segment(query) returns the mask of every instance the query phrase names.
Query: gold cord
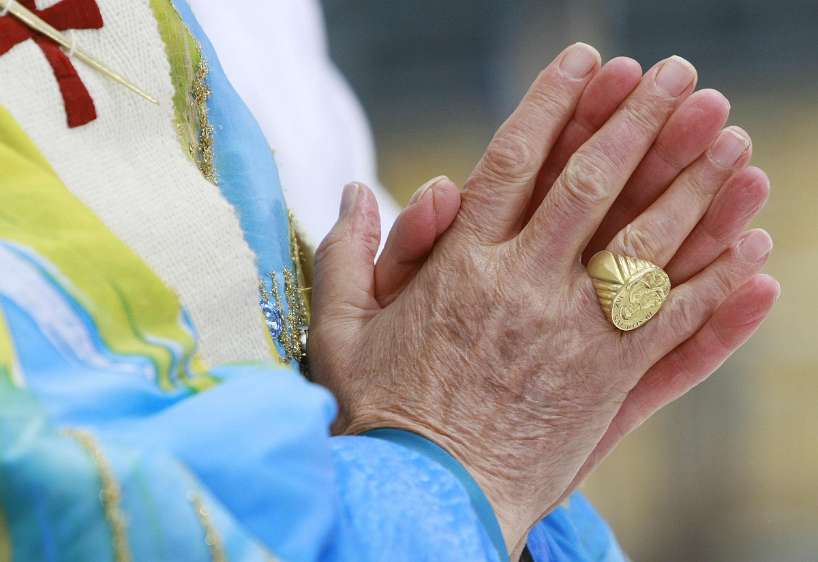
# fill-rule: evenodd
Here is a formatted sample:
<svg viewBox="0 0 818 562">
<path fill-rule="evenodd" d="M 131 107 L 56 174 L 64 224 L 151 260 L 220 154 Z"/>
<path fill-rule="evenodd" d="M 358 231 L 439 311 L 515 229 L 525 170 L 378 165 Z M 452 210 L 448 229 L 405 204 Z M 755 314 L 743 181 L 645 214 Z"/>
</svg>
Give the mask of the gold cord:
<svg viewBox="0 0 818 562">
<path fill-rule="evenodd" d="M 121 492 L 109 462 L 94 438 L 89 432 L 74 428 L 64 429 L 65 434 L 76 440 L 81 447 L 86 450 L 96 466 L 99 475 L 101 487 L 100 499 L 107 519 L 111 528 L 115 558 L 116 562 L 130 562 L 131 558 L 127 535 L 127 521 L 124 514 L 121 510 Z"/>
<path fill-rule="evenodd" d="M 191 492 L 190 499 L 200 523 L 204 531 L 204 540 L 210 552 L 212 562 L 227 562 L 221 539 L 217 530 L 213 524 L 200 494 L 196 492 Z"/>
</svg>

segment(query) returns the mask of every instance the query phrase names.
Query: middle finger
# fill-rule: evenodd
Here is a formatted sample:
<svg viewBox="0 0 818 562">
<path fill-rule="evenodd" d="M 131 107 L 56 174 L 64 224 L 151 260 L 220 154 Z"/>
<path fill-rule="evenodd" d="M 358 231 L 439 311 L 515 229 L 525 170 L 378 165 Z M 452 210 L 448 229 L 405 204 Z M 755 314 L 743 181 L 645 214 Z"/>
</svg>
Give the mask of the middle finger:
<svg viewBox="0 0 818 562">
<path fill-rule="evenodd" d="M 537 262 L 553 267 L 555 261 L 564 265 L 574 264 L 593 233 L 599 226 L 617 196 L 654 142 L 661 129 L 675 109 L 689 94 L 695 86 L 696 72 L 690 63 L 679 57 L 672 57 L 655 66 L 609 121 L 575 153 L 520 236 L 520 248 Z M 542 260 L 542 247 L 548 247 L 548 259 Z"/>
<path fill-rule="evenodd" d="M 587 260 L 595 253 L 607 246 L 620 229 L 632 221 L 656 200 L 679 174 L 707 150 L 726 123 L 730 108 L 728 100 L 717 90 L 705 89 L 694 93 L 679 106 L 660 133 L 652 147 L 630 179 L 585 250 L 584 256 Z"/>
<path fill-rule="evenodd" d="M 705 213 L 724 182 L 737 170 L 742 168 L 748 163 L 751 153 L 751 143 L 749 135 L 739 127 L 728 127 L 722 131 L 706 153 L 684 171 L 654 203 L 631 223 L 619 231 L 607 248 L 612 252 L 642 258 L 663 267 L 667 264 Z"/>
</svg>

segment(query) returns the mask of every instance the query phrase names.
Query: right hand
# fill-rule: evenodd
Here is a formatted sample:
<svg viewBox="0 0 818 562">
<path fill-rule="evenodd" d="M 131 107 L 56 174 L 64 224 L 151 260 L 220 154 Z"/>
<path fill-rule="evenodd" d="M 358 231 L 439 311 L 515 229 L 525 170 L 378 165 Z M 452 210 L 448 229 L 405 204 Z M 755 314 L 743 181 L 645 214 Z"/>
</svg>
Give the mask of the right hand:
<svg viewBox="0 0 818 562">
<path fill-rule="evenodd" d="M 570 72 L 583 66 L 569 57 L 589 47 L 573 46 L 543 72 L 513 116 L 501 128 L 469 182 L 460 214 L 418 273 L 393 302 L 383 308 L 374 294 L 373 256 L 377 248 L 377 213 L 372 195 L 358 185 L 346 188 L 341 219 L 318 251 L 310 354 L 315 377 L 335 391 L 342 408 L 341 422 L 350 433 L 387 425 L 421 432 L 450 451 L 470 469 L 492 500 L 512 551 L 522 546 L 526 531 L 570 489 L 644 379 L 675 354 L 689 355 L 689 342 L 705 338 L 737 304 L 753 329 L 768 311 L 779 289 L 773 279 L 756 275 L 769 251 L 769 236 L 759 231 L 745 237 L 743 245 L 730 248 L 687 282 L 676 287 L 658 317 L 634 333 L 619 334 L 603 318 L 591 284 L 579 260 L 589 241 L 605 220 L 615 222 L 608 211 L 674 113 L 693 90 L 695 74 L 689 64 L 674 58 L 657 65 L 595 135 L 573 154 L 551 187 L 535 192 L 542 167 L 598 66 L 598 54 L 582 74 Z M 668 264 L 696 226 L 720 186 L 750 158 L 747 152 L 725 166 L 714 149 L 690 163 L 654 204 L 619 231 L 607 247 L 622 253 L 635 254 L 662 265 Z M 659 242 L 651 246 L 629 247 L 637 241 Z"/>
</svg>

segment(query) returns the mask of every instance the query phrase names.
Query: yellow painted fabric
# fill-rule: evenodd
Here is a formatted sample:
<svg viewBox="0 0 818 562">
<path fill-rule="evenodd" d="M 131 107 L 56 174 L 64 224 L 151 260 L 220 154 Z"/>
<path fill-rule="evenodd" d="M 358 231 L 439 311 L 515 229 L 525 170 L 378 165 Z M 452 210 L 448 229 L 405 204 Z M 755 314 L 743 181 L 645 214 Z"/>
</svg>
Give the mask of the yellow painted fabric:
<svg viewBox="0 0 818 562">
<path fill-rule="evenodd" d="M 171 79 L 174 89 L 174 108 L 179 139 L 186 152 L 207 178 L 215 183 L 215 171 L 213 167 L 212 142 L 212 131 L 208 122 L 207 114 L 206 99 L 209 94 L 205 81 L 207 74 L 207 67 L 203 60 L 200 45 L 187 28 L 173 4 L 168 0 L 151 0 L 150 4 L 156 18 L 159 30 L 171 68 Z"/>
<path fill-rule="evenodd" d="M 9 112 L 0 107 L 0 199 L 0 238 L 29 249 L 50 263 L 69 284 L 65 289 L 78 301 L 93 319 L 100 336 L 112 352 L 127 355 L 139 355 L 149 358 L 156 367 L 159 384 L 169 389 L 174 376 L 185 381 L 184 362 L 178 362 L 172 374 L 173 356 L 166 347 L 147 341 L 155 338 L 173 342 L 188 356 L 195 348 L 194 339 L 181 323 L 182 310 L 177 297 L 130 248 L 113 235 L 107 227 L 67 189 Z M 191 364 L 194 372 L 205 372 L 204 364 L 194 356 Z M 196 377 L 187 380 L 196 386 L 209 384 L 209 379 Z"/>
<path fill-rule="evenodd" d="M 15 356 L 13 342 L 2 310 L 0 310 L 0 378 L 5 379 L 14 384 L 20 386 L 23 381 L 18 378 L 18 374 L 15 371 Z M 2 557 L 0 557 L 0 562 L 2 562 Z"/>
</svg>

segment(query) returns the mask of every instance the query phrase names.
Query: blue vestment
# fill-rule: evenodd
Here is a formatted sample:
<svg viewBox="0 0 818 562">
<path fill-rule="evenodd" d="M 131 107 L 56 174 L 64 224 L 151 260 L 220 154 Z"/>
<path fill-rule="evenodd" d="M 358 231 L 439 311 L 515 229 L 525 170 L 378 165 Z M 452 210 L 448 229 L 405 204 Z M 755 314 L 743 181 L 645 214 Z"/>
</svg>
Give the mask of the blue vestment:
<svg viewBox="0 0 818 562">
<path fill-rule="evenodd" d="M 160 0 L 151 0 L 158 19 L 178 17 L 196 40 L 206 71 L 206 108 L 207 124 L 199 123 L 199 133 L 216 173 L 218 189 L 226 206 L 232 207 L 248 248 L 252 251 L 269 309 L 258 310 L 258 322 L 270 330 L 270 360 L 206 365 L 199 355 L 198 325 L 157 276 L 115 238 L 101 246 L 111 219 L 94 222 L 93 202 L 73 194 L 72 178 L 45 148 L 27 138 L 27 116 L 11 112 L 0 125 L 9 136 L 0 151 L 0 241 L 0 276 L 26 283 L 0 283 L 0 562 L 57 561 L 327 561 L 501 561 L 507 558 L 504 545 L 498 545 L 496 523 L 482 493 L 461 469 L 412 442 L 369 436 L 330 437 L 329 429 L 337 410 L 330 392 L 305 380 L 287 344 L 299 335 L 285 322 L 294 304 L 287 289 L 298 266 L 293 253 L 293 235 L 272 152 L 250 114 L 223 75 L 213 50 L 183 0 L 159 9 Z M 611 532 L 583 497 L 576 493 L 532 530 L 528 547 L 537 562 L 615 562 L 625 560 Z M 91 270 L 95 251 L 116 258 L 117 268 Z M 41 188 L 64 203 L 56 210 L 32 201 Z M 20 182 L 30 182 L 27 193 L 9 195 Z M 54 213 L 43 231 L 34 228 L 48 212 Z M 169 311 L 163 315 L 140 315 L 152 306 Z M 100 6 L 117 6 L 114 0 L 99 0 Z M 195 215 L 197 201 L 189 201 L 190 212 Z M 126 280 L 142 280 L 133 289 Z M 124 157 L 140 157 L 123 149 Z"/>
</svg>

